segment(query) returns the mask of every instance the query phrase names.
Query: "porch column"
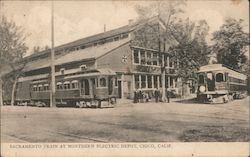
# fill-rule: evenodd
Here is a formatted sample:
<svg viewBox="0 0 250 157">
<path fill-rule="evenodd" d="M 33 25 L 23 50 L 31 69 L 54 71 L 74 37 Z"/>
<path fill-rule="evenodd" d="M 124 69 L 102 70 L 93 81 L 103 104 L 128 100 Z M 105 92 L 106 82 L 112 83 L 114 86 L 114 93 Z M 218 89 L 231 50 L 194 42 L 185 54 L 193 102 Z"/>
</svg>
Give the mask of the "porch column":
<svg viewBox="0 0 250 157">
<path fill-rule="evenodd" d="M 145 75 L 146 88 L 147 90 L 148 88 L 148 77 L 147 79 L 148 75 Z"/>
<path fill-rule="evenodd" d="M 124 74 L 122 74 L 121 77 L 121 99 L 125 98 L 124 97 Z"/>
<path fill-rule="evenodd" d="M 141 89 L 141 75 L 139 75 L 139 89 Z"/>
<path fill-rule="evenodd" d="M 170 76 L 168 76 L 168 88 L 170 88 Z"/>
<path fill-rule="evenodd" d="M 156 88 L 154 86 L 154 76 L 153 78 L 154 75 L 151 76 L 152 80 L 152 88 Z"/>
<path fill-rule="evenodd" d="M 176 86 L 175 82 L 175 78 L 173 78 L 173 88 L 177 87 Z"/>
</svg>

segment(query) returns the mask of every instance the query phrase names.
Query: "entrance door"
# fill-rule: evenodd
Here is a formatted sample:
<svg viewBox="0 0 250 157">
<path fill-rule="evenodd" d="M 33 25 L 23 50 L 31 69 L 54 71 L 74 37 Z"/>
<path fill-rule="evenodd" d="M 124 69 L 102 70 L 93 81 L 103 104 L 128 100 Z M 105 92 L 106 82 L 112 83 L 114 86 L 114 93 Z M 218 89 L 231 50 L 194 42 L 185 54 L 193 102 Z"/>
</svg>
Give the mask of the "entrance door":
<svg viewBox="0 0 250 157">
<path fill-rule="evenodd" d="M 122 85 L 121 81 L 118 81 L 118 97 L 121 98 L 122 96 Z"/>
<path fill-rule="evenodd" d="M 87 79 L 83 79 L 81 82 L 81 95 L 89 95 L 90 94 L 89 81 Z"/>
<path fill-rule="evenodd" d="M 95 92 L 96 88 L 96 82 L 95 78 L 91 78 L 90 81 L 91 82 L 90 85 L 92 87 L 91 90 L 92 88 L 91 95 L 94 96 L 95 96 L 96 90 Z"/>
</svg>

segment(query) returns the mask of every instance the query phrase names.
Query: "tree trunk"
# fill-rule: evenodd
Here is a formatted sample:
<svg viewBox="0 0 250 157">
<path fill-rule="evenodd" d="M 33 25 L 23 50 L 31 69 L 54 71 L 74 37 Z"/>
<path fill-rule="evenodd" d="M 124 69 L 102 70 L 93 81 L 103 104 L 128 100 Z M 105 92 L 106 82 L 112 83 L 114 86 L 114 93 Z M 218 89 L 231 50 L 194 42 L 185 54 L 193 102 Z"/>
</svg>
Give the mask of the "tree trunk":
<svg viewBox="0 0 250 157">
<path fill-rule="evenodd" d="M 0 79 L 0 106 L 3 106 L 3 82 L 1 78 Z"/>
<path fill-rule="evenodd" d="M 18 77 L 15 77 L 15 78 L 12 89 L 11 100 L 11 106 L 14 106 L 15 98 L 16 85 L 17 83 Z"/>
</svg>

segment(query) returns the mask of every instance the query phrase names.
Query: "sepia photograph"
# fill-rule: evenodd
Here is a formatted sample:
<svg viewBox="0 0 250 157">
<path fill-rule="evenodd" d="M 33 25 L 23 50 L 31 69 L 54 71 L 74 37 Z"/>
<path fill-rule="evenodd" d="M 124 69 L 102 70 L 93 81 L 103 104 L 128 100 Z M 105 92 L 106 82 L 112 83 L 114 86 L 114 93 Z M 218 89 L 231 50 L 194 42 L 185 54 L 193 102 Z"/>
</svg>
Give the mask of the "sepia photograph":
<svg viewBox="0 0 250 157">
<path fill-rule="evenodd" d="M 249 116 L 250 73 L 249 44 L 249 0 L 243 0 L 103 0 L 47 0 L 43 1 L 31 0 L 0 0 L 0 90 L 1 126 L 1 157 L 33 156 L 158 156 L 249 156 L 250 129 Z"/>
</svg>

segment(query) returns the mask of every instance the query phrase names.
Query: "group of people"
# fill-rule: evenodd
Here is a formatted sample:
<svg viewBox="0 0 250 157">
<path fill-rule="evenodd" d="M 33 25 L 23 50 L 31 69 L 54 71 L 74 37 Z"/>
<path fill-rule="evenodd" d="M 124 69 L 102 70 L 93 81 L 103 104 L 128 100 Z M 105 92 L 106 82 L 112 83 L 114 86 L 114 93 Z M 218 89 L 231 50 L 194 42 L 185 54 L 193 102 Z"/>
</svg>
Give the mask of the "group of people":
<svg viewBox="0 0 250 157">
<path fill-rule="evenodd" d="M 135 90 L 134 95 L 134 103 L 138 103 L 149 102 L 149 99 L 151 99 L 151 95 L 150 97 L 149 94 L 147 92 L 140 90 L 136 89 L 138 90 Z M 154 96 L 155 100 L 156 103 L 161 101 L 162 94 L 160 90 L 158 89 L 157 88 L 154 92 Z M 166 92 L 167 101 L 169 104 L 170 100 L 170 95 L 169 91 Z"/>
</svg>

